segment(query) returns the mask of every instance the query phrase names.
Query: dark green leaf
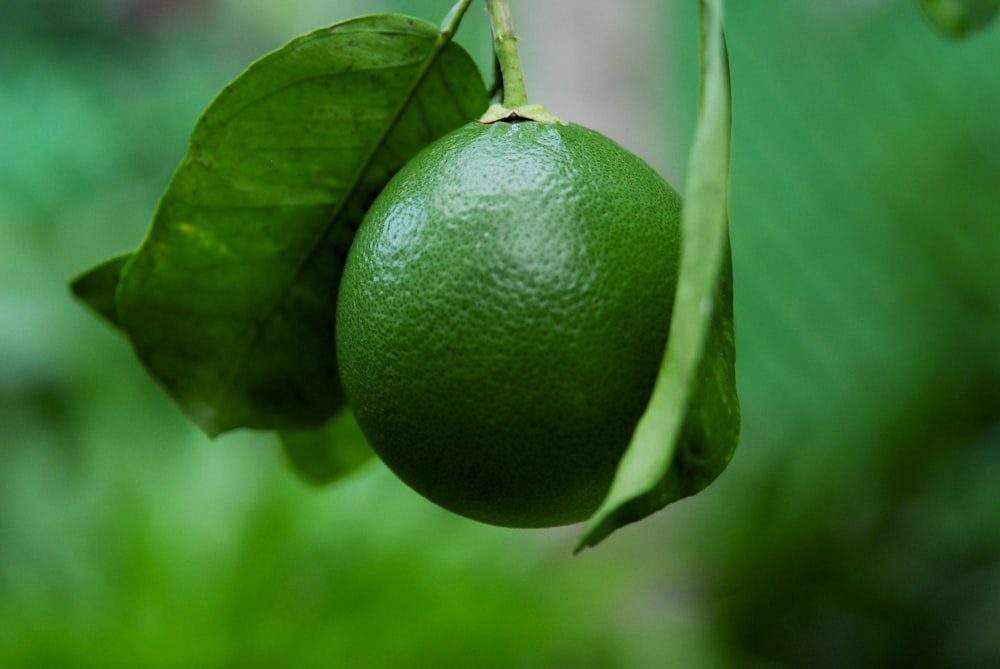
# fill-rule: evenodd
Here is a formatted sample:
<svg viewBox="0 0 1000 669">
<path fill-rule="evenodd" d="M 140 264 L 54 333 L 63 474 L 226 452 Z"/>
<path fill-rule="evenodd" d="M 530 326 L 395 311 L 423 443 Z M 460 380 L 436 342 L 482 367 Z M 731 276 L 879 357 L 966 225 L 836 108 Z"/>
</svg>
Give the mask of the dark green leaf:
<svg viewBox="0 0 1000 669">
<path fill-rule="evenodd" d="M 301 37 L 255 63 L 218 96 L 195 127 L 187 154 L 159 204 L 150 233 L 124 275 L 118 293 L 118 312 L 142 362 L 210 436 L 237 427 L 303 429 L 323 425 L 343 404 L 335 357 L 334 326 L 336 296 L 344 258 L 367 207 L 387 180 L 417 151 L 444 133 L 479 116 L 487 105 L 484 81 L 467 53 L 431 24 L 398 15 L 375 15 L 352 20 Z"/>
<path fill-rule="evenodd" d="M 70 285 L 72 292 L 97 314 L 102 317 L 118 330 L 122 328 L 116 305 L 115 295 L 123 269 L 133 254 L 127 253 L 111 259 L 97 266 L 75 279 Z"/>
<path fill-rule="evenodd" d="M 607 497 L 582 536 L 577 550 L 597 544 L 618 528 L 645 517 L 679 498 L 698 492 L 718 476 L 731 458 L 739 437 L 739 407 L 735 383 L 735 355 L 732 298 L 732 274 L 728 234 L 728 208 L 731 120 L 731 99 L 729 71 L 720 0 L 702 0 L 702 88 L 700 110 L 685 192 L 686 201 L 682 215 L 682 261 L 668 344 L 661 370 L 647 411 L 641 419 Z"/>
<path fill-rule="evenodd" d="M 920 4 L 925 12 L 943 33 L 954 38 L 961 38 L 986 27 L 993 21 L 1000 10 L 1000 0 L 920 0 Z"/>
<path fill-rule="evenodd" d="M 374 454 L 363 437 L 350 411 L 341 411 L 323 426 L 312 430 L 288 430 L 279 432 L 279 438 L 286 456 L 299 476 L 308 483 L 315 485 L 328 484 L 351 473 L 370 460 Z"/>
</svg>

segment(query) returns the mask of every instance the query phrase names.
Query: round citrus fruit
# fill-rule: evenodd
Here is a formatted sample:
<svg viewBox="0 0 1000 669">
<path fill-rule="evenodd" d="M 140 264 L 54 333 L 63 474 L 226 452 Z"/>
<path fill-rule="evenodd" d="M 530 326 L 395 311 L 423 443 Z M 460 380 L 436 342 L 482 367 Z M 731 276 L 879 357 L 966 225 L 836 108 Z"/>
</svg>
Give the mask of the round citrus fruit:
<svg viewBox="0 0 1000 669">
<path fill-rule="evenodd" d="M 365 436 L 388 467 L 416 491 L 445 508 L 482 522 L 513 527 L 543 527 L 577 522 L 591 516 L 607 493 L 619 460 L 648 401 L 665 346 L 677 273 L 680 199 L 672 188 L 645 162 L 601 134 L 574 124 L 523 121 L 468 124 L 432 144 L 405 166 L 384 188 L 366 215 L 348 255 L 339 292 L 336 345 L 343 386 Z"/>
</svg>

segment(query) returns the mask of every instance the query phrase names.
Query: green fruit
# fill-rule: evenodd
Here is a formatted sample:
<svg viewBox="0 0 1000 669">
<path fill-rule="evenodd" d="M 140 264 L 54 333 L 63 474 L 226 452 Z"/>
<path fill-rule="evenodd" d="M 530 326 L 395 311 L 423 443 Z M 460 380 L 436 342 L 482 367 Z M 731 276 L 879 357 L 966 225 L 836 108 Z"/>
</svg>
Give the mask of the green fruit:
<svg viewBox="0 0 1000 669">
<path fill-rule="evenodd" d="M 648 401 L 666 343 L 679 257 L 679 196 L 646 163 L 601 134 L 577 125 L 523 121 L 468 124 L 430 145 L 391 180 L 369 210 L 350 249 L 340 288 L 337 317 L 337 352 L 343 386 L 362 429 L 375 451 L 404 482 L 435 503 L 474 520 L 511 527 L 543 527 L 582 521 L 594 512 L 607 492 L 619 460 Z"/>
</svg>

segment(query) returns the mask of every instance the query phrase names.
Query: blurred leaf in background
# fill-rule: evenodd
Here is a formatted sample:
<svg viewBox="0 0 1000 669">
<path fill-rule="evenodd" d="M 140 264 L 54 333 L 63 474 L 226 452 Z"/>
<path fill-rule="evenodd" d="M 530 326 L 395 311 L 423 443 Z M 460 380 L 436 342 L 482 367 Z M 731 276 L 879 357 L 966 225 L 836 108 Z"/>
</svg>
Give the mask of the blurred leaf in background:
<svg viewBox="0 0 1000 669">
<path fill-rule="evenodd" d="M 837 667 L 980 667 L 1000 665 L 1000 641 L 994 632 L 1000 615 L 1000 515 L 994 473 L 1000 471 L 1000 153 L 1000 34 L 992 30 L 960 43 L 945 40 L 906 2 L 852 2 L 838 9 L 819 4 L 748 2 L 729 4 L 736 122 L 733 213 L 741 397 L 745 398 L 745 437 L 725 494 L 731 504 L 706 529 L 729 537 L 715 570 L 718 623 L 743 666 Z"/>
<path fill-rule="evenodd" d="M 744 416 L 743 441 L 727 472 L 708 490 L 626 530 L 578 559 L 569 555 L 579 528 L 526 532 L 480 526 L 430 506 L 374 463 L 322 492 L 294 480 L 275 441 L 244 432 L 208 443 L 143 372 L 125 343 L 70 299 L 65 283 L 83 269 L 138 243 L 200 113 L 222 86 L 259 55 L 317 26 L 372 11 L 400 11 L 438 22 L 451 2 L 190 1 L 7 2 L 0 32 L 0 667 L 616 667 L 1000 667 L 1000 507 L 995 490 L 1000 463 L 1000 103 L 1000 32 L 989 28 L 955 43 L 935 31 L 912 0 L 853 0 L 841 3 L 747 0 L 726 5 L 734 91 L 732 226 L 739 380 Z M 567 119 L 601 118 L 601 127 L 680 182 L 697 103 L 697 8 L 694 2 L 515 2 L 531 94 Z M 474 8 L 458 36 L 488 74 L 488 27 Z M 563 60 L 570 40 L 615 44 L 590 66 Z M 540 85 L 554 70 L 565 73 L 565 87 Z"/>
<path fill-rule="evenodd" d="M 1000 10 L 1000 0 L 920 0 L 920 4 L 928 16 L 945 34 L 955 38 L 963 38 L 990 25 Z"/>
</svg>

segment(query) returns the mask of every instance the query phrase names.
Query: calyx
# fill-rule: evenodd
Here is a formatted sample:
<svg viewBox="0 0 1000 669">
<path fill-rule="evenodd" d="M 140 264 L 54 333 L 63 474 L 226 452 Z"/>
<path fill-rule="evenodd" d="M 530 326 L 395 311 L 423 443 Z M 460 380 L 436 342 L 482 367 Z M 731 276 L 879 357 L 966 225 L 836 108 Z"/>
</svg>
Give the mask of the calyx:
<svg viewBox="0 0 1000 669">
<path fill-rule="evenodd" d="M 544 123 L 565 123 L 560 119 L 553 115 L 545 106 L 536 104 L 528 104 L 512 108 L 506 107 L 501 104 L 492 104 L 479 120 L 480 123 L 489 124 L 501 121 L 511 122 L 522 121 L 532 121 Z"/>
</svg>

